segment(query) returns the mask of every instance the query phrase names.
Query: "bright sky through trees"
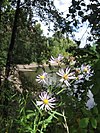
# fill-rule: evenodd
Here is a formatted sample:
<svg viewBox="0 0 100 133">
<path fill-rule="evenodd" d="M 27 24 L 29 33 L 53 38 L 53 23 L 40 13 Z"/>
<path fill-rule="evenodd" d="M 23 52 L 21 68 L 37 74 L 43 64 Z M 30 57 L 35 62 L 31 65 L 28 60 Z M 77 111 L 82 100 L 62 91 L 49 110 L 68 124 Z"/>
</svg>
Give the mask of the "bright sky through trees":
<svg viewBox="0 0 100 133">
<path fill-rule="evenodd" d="M 82 40 L 81 41 L 80 47 L 84 47 L 87 42 L 87 37 L 90 31 L 90 28 L 88 28 L 88 22 L 84 22 L 81 28 L 79 28 L 77 32 L 75 34 L 75 39 L 80 40 L 78 41 Z M 66 17 L 67 12 L 68 14 L 68 9 L 71 4 L 71 0 L 54 0 L 54 3 L 56 7 L 59 11 L 60 12 L 64 12 L 64 15 L 62 16 Z M 44 35 L 48 36 L 46 35 L 48 34 L 50 36 L 52 36 L 53 32 L 48 32 L 48 30 L 47 26 L 42 23 L 41 25 L 44 33 Z M 53 26 L 52 22 L 51 24 L 50 22 L 50 28 L 54 27 Z M 86 5 L 87 4 L 90 2 L 88 0 L 84 0 L 86 1 Z"/>
</svg>

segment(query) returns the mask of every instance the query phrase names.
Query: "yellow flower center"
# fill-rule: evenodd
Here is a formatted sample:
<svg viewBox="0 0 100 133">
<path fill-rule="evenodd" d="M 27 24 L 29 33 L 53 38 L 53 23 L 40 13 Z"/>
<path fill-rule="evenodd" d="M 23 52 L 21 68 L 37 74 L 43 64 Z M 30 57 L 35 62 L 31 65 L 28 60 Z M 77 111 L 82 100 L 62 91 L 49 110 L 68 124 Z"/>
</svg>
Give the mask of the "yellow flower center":
<svg viewBox="0 0 100 133">
<path fill-rule="evenodd" d="M 84 69 L 84 72 L 87 72 L 88 70 L 88 68 L 86 66 Z"/>
<path fill-rule="evenodd" d="M 44 99 L 43 102 L 44 104 L 48 104 L 49 103 L 48 99 Z"/>
<path fill-rule="evenodd" d="M 76 76 L 76 80 L 80 79 L 78 78 L 80 77 Z"/>
<path fill-rule="evenodd" d="M 40 75 L 40 79 L 42 79 L 42 80 L 46 77 L 42 75 L 41 77 Z"/>
<path fill-rule="evenodd" d="M 66 81 L 68 79 L 68 75 L 66 74 L 65 73 L 63 77 Z"/>
</svg>

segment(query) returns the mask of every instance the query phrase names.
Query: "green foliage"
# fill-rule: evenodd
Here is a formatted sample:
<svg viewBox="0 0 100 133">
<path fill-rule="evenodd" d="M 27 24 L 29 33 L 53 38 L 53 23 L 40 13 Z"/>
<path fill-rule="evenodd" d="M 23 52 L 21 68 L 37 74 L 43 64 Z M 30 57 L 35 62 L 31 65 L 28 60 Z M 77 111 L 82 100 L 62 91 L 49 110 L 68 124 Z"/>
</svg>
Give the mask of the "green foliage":
<svg viewBox="0 0 100 133">
<path fill-rule="evenodd" d="M 88 5 L 85 1 L 85 0 L 80 1 L 74 0 L 72 0 L 71 6 L 69 8 L 69 13 L 71 14 L 67 14 L 68 18 L 66 19 L 70 18 L 68 19 L 72 18 L 69 23 L 72 25 L 73 25 L 73 29 L 75 29 L 77 31 L 78 28 L 84 25 L 82 24 L 87 21 L 89 22 L 89 24 L 87 28 L 88 30 L 88 27 L 91 27 L 91 31 L 92 37 L 90 34 L 87 40 L 91 41 L 91 43 L 94 39 L 98 44 L 100 42 L 99 37 L 100 37 L 99 32 L 100 32 L 99 29 L 100 25 L 99 12 L 100 9 L 99 8 L 100 3 L 99 0 L 89 0 L 89 1 Z M 80 21 L 79 19 L 80 17 Z"/>
<path fill-rule="evenodd" d="M 81 119 L 79 124 L 80 128 L 87 128 L 89 122 L 89 118 L 83 118 Z"/>
<path fill-rule="evenodd" d="M 64 56 L 65 56 L 65 57 L 73 54 L 73 53 L 68 51 L 69 49 L 77 46 L 74 42 L 69 39 L 65 37 L 64 36 L 60 31 L 56 31 L 58 32 L 55 32 L 53 36 L 50 38 L 48 38 L 48 44 L 50 51 L 50 55 L 57 57 L 60 53 Z"/>
<path fill-rule="evenodd" d="M 100 111 L 100 95 L 99 97 L 100 93 L 100 82 L 99 84 L 100 80 L 100 59 L 97 59 L 99 60 L 95 63 L 94 68 L 95 70 L 95 74 L 93 80 L 94 86 L 92 91 L 94 95 L 95 99 L 95 103 L 96 101 L 98 108 L 99 113 Z"/>
<path fill-rule="evenodd" d="M 94 129 L 98 128 L 97 127 L 97 120 L 93 118 L 91 118 L 91 124 Z"/>
<path fill-rule="evenodd" d="M 36 62 L 40 62 L 44 59 L 46 59 L 45 57 L 48 50 L 46 47 L 46 37 L 42 36 L 42 31 L 40 25 L 41 24 L 36 24 L 35 26 L 34 24 L 34 28 L 33 26 L 31 30 L 27 29 L 29 28 L 24 29 L 24 28 L 20 30 L 18 35 L 16 39 L 16 45 L 14 53 L 14 59 L 13 59 L 15 64 L 27 64 L 27 63 L 29 64 L 34 61 Z"/>
</svg>

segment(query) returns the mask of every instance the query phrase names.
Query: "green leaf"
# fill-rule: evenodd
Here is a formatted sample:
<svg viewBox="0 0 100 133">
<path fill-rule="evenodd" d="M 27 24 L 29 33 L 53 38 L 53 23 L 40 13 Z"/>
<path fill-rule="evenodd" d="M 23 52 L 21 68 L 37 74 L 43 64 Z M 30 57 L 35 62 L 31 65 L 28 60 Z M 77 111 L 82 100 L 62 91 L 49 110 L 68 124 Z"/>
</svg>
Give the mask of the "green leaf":
<svg viewBox="0 0 100 133">
<path fill-rule="evenodd" d="M 82 129 L 81 132 L 82 133 L 87 133 L 87 130 L 86 129 Z"/>
<path fill-rule="evenodd" d="M 32 101 L 35 106 L 41 115 L 42 117 L 42 112 L 39 107 L 38 107 L 34 101 Z"/>
<path fill-rule="evenodd" d="M 49 124 L 50 123 L 51 123 L 54 116 L 54 113 L 52 113 L 48 118 L 43 120 L 39 122 L 39 125 L 43 125 L 42 126 L 45 130 L 46 128 Z"/>
<path fill-rule="evenodd" d="M 76 131 L 75 127 L 71 127 L 70 130 L 71 133 L 77 133 L 77 129 Z"/>
<path fill-rule="evenodd" d="M 91 124 L 94 129 L 98 128 L 97 127 L 97 120 L 95 118 L 91 118 Z"/>
<path fill-rule="evenodd" d="M 50 111 L 53 113 L 59 116 L 63 116 L 62 117 L 64 116 L 60 113 L 56 111 Z"/>
<path fill-rule="evenodd" d="M 98 108 L 96 107 L 95 106 L 92 110 L 92 111 L 94 115 L 98 115 L 99 111 L 98 113 Z"/>
<path fill-rule="evenodd" d="M 89 118 L 84 118 L 80 120 L 79 124 L 80 128 L 86 128 L 87 127 L 89 122 Z"/>
<path fill-rule="evenodd" d="M 94 130 L 90 130 L 90 133 L 94 133 Z"/>
<path fill-rule="evenodd" d="M 29 119 L 34 116 L 35 116 L 35 113 L 31 113 L 27 115 L 27 119 Z"/>
</svg>

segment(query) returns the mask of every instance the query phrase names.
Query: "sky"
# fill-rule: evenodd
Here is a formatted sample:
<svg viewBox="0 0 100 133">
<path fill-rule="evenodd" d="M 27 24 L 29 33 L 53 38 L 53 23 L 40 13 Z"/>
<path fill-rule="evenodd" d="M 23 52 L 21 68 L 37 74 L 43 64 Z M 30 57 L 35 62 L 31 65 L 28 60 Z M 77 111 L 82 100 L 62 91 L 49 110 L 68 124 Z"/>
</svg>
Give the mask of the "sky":
<svg viewBox="0 0 100 133">
<path fill-rule="evenodd" d="M 88 35 L 88 34 L 90 31 L 89 27 L 87 30 L 88 24 L 88 22 L 87 22 L 83 24 L 83 27 L 79 28 L 77 33 L 75 33 L 75 39 L 80 40 L 81 40 L 80 48 L 81 46 L 81 48 L 84 47 L 87 41 L 87 39 L 86 39 Z M 54 3 L 56 7 L 59 11 L 60 12 L 64 12 L 64 15 L 62 16 L 66 17 L 66 13 L 68 13 L 68 8 L 71 4 L 71 1 L 73 0 L 54 0 Z M 48 33 L 47 26 L 45 26 L 42 22 L 41 27 L 43 30 L 44 35 L 46 35 L 46 37 Z M 49 32 L 49 36 L 52 36 L 53 32 Z M 51 28 L 53 28 L 53 24 L 51 22 L 50 27 Z M 84 0 L 86 1 L 86 3 L 87 5 L 89 1 L 88 0 Z"/>
</svg>

